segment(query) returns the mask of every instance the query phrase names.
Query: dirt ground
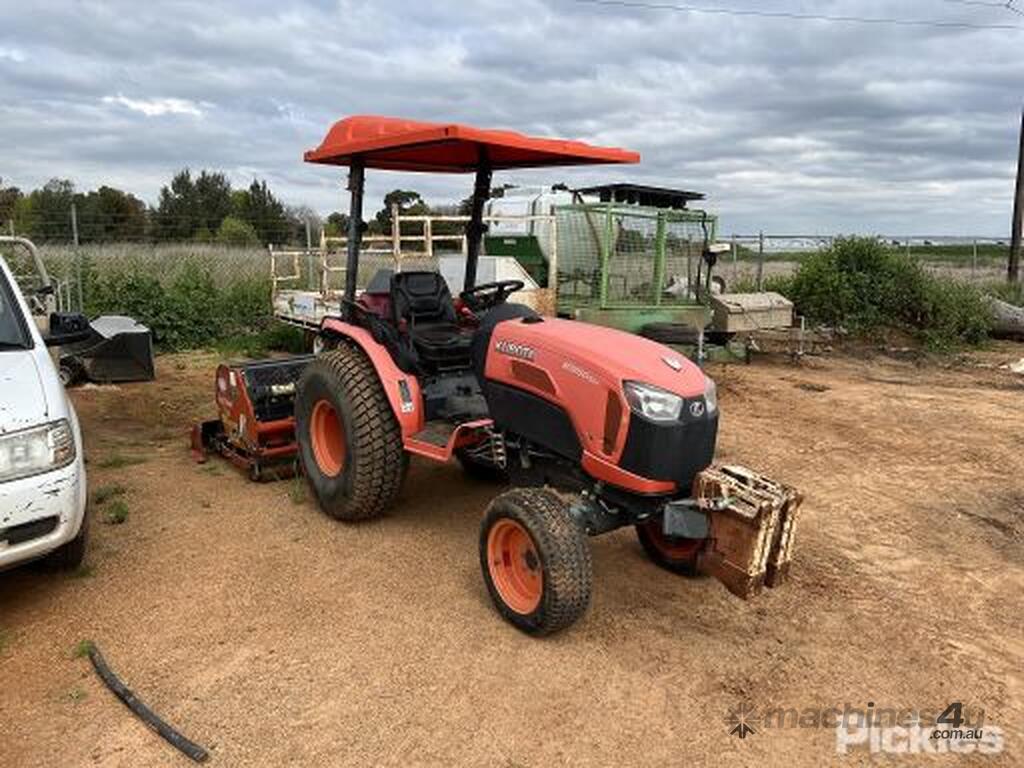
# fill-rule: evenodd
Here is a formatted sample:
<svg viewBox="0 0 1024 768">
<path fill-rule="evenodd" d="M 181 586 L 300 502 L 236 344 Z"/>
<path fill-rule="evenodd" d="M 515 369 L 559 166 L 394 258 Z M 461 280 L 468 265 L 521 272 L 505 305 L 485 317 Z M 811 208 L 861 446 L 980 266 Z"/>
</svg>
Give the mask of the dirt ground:
<svg viewBox="0 0 1024 768">
<path fill-rule="evenodd" d="M 191 420 L 212 416 L 213 355 L 160 357 L 157 382 L 74 391 L 86 436 L 91 489 L 123 483 L 129 518 L 121 525 L 104 524 L 104 508 L 96 508 L 88 568 L 75 575 L 48 575 L 26 567 L 0 574 L 0 766 L 183 766 L 189 762 L 136 720 L 96 679 L 86 659 L 74 657 L 76 644 L 90 638 L 140 698 L 212 752 L 212 764 L 230 766 L 332 765 L 633 766 L 866 764 L 876 759 L 862 746 L 837 756 L 834 728 L 759 727 L 745 740 L 730 734 L 725 715 L 739 705 L 825 709 L 869 706 L 939 711 L 954 700 L 984 711 L 985 725 L 1004 729 L 1003 753 L 892 758 L 898 764 L 1021 765 L 1024 716 L 1024 378 L 998 366 L 1024 356 L 1024 345 L 1006 345 L 950 363 L 844 356 L 715 368 L 722 408 L 719 459 L 748 464 L 807 491 L 792 582 L 745 603 L 711 580 L 677 577 L 648 563 L 631 529 L 594 539 L 594 594 L 590 611 L 573 629 L 549 639 L 531 640 L 497 618 L 477 570 L 477 525 L 495 488 L 463 477 L 457 467 L 414 461 L 401 500 L 382 521 L 352 526 L 329 520 L 293 481 L 254 484 L 224 463 L 192 464 L 182 433 Z"/>
</svg>

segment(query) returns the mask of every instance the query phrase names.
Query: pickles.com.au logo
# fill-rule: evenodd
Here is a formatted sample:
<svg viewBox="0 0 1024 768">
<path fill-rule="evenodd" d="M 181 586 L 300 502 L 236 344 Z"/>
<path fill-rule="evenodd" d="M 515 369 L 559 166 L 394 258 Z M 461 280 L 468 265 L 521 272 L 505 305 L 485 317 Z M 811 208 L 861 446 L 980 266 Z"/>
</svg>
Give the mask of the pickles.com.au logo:
<svg viewBox="0 0 1024 768">
<path fill-rule="evenodd" d="M 729 734 L 742 740 L 781 729 L 831 729 L 835 732 L 837 754 L 863 752 L 891 754 L 997 754 L 1003 751 L 1005 742 L 1002 728 L 986 723 L 984 709 L 964 706 L 961 702 L 954 702 L 942 708 L 927 708 L 883 707 L 870 700 L 865 706 L 794 707 L 775 706 L 761 707 L 745 703 L 730 709 L 724 719 Z"/>
</svg>

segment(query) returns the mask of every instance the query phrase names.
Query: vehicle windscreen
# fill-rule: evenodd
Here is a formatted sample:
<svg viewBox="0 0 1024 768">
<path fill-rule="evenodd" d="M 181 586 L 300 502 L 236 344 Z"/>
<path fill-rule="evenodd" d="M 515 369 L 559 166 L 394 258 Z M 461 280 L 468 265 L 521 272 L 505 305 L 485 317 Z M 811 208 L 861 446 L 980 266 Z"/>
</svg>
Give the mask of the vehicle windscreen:
<svg viewBox="0 0 1024 768">
<path fill-rule="evenodd" d="M 21 308 L 16 299 L 14 291 L 5 274 L 0 270 L 0 352 L 13 349 L 26 349 L 31 347 L 30 337 L 27 331 Z"/>
</svg>

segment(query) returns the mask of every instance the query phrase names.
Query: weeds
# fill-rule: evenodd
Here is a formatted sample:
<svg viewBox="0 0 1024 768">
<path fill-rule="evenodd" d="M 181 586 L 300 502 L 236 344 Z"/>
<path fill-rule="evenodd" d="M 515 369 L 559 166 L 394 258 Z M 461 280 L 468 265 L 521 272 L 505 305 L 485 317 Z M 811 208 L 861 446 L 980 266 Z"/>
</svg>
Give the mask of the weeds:
<svg viewBox="0 0 1024 768">
<path fill-rule="evenodd" d="M 87 697 L 87 693 L 83 689 L 79 687 L 75 687 L 69 691 L 67 695 L 69 699 L 73 702 L 75 702 L 83 700 Z"/>
<path fill-rule="evenodd" d="M 308 486 L 304 480 L 300 475 L 296 475 L 293 479 L 290 487 L 288 493 L 289 498 L 292 503 L 296 505 L 300 505 L 305 503 L 308 497 Z"/>
<path fill-rule="evenodd" d="M 112 525 L 120 525 L 127 521 L 129 514 L 129 509 L 126 503 L 121 499 L 115 499 L 106 507 L 105 522 Z"/>
<path fill-rule="evenodd" d="M 299 354 L 306 351 L 306 345 L 303 333 L 300 329 L 280 323 L 256 333 L 238 334 L 219 339 L 213 346 L 219 353 L 227 357 L 245 356 L 255 358 L 265 356 L 268 352 L 277 351 Z"/>
<path fill-rule="evenodd" d="M 114 454 L 97 462 L 97 467 L 104 469 L 113 469 L 136 465 L 144 463 L 148 460 L 146 457 L 132 456 L 125 456 L 121 454 Z"/>
<path fill-rule="evenodd" d="M 73 658 L 83 658 L 89 656 L 95 647 L 93 641 L 85 639 L 86 640 L 80 640 L 74 647 L 72 655 Z"/>
<path fill-rule="evenodd" d="M 988 283 L 983 288 L 984 292 L 1008 303 L 1018 306 L 1024 306 L 1024 282 L 1011 283 L 1002 281 Z"/>
<path fill-rule="evenodd" d="M 95 573 L 94 568 L 90 565 L 83 563 L 76 568 L 71 574 L 73 578 L 80 579 L 91 578 Z"/>
<path fill-rule="evenodd" d="M 101 486 L 94 491 L 93 496 L 93 503 L 98 506 L 103 504 L 110 500 L 123 495 L 127 492 L 125 486 L 115 483 Z"/>
<path fill-rule="evenodd" d="M 221 476 L 223 473 L 220 467 L 215 464 L 208 463 L 200 465 L 200 471 L 201 471 L 212 476 Z"/>
<path fill-rule="evenodd" d="M 237 347 L 251 346 L 263 350 L 281 335 L 272 314 L 270 282 L 262 271 L 255 274 L 250 264 L 239 270 L 226 270 L 230 277 L 224 278 L 223 262 L 218 274 L 200 261 L 198 255 L 174 261 L 172 271 L 164 273 L 137 256 L 119 260 L 115 269 L 99 269 L 97 261 L 87 263 L 84 279 L 88 314 L 125 314 L 134 317 L 151 329 L 157 346 L 163 350 L 193 349 L 221 343 Z"/>
</svg>

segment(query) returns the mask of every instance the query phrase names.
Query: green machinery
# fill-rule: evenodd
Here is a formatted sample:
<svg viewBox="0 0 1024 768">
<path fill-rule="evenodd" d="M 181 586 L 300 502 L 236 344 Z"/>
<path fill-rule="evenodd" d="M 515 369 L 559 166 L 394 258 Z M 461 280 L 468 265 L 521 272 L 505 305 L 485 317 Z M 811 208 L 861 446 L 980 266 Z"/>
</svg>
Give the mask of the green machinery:
<svg viewBox="0 0 1024 768">
<path fill-rule="evenodd" d="M 702 257 L 709 245 L 714 242 L 717 220 L 701 210 L 660 208 L 608 202 L 569 205 L 556 208 L 558 243 L 558 279 L 557 312 L 562 315 L 638 333 L 651 324 L 674 324 L 696 329 L 705 327 L 712 317 L 705 299 L 708 267 Z"/>
<path fill-rule="evenodd" d="M 774 293 L 726 293 L 724 280 L 711 274 L 719 254 L 730 248 L 716 242 L 717 218 L 702 210 L 689 208 L 687 204 L 704 197 L 697 193 L 628 184 L 615 184 L 575 191 L 553 188 L 526 191 L 492 202 L 493 224 L 485 243 L 488 255 L 514 256 L 541 287 L 558 287 L 554 305 L 558 315 L 629 331 L 663 342 L 699 360 L 746 360 L 759 343 L 750 344 L 754 335 L 803 354 L 803 332 L 793 336 L 793 304 Z M 553 264 L 557 280 L 548 282 Z M 512 222 L 502 216 L 521 219 Z"/>
<path fill-rule="evenodd" d="M 686 203 L 704 198 L 700 193 L 629 184 L 613 184 L 572 191 L 558 187 L 524 191 L 491 201 L 489 214 L 528 217 L 528 225 L 494 224 L 484 243 L 488 255 L 514 256 L 540 286 L 547 286 L 552 263 L 557 273 L 557 314 L 638 333 L 651 324 L 668 324 L 696 329 L 705 327 L 712 315 L 707 302 L 708 264 L 702 259 L 715 239 L 717 219 L 704 211 L 688 208 Z"/>
</svg>

